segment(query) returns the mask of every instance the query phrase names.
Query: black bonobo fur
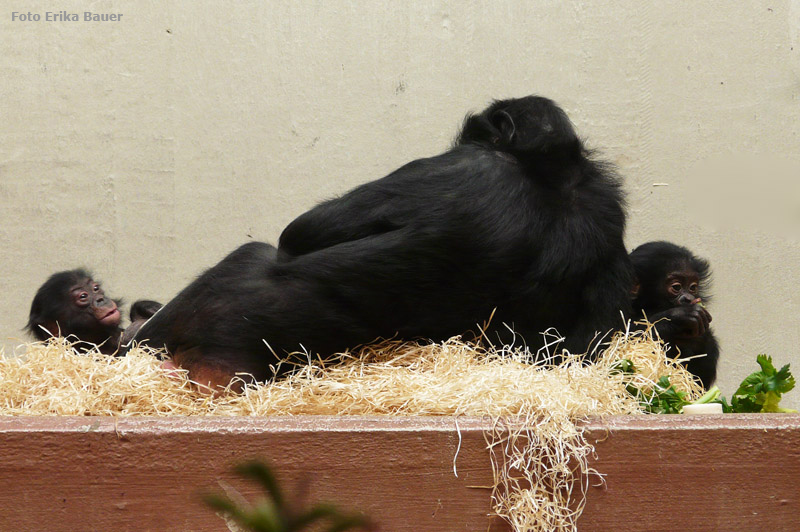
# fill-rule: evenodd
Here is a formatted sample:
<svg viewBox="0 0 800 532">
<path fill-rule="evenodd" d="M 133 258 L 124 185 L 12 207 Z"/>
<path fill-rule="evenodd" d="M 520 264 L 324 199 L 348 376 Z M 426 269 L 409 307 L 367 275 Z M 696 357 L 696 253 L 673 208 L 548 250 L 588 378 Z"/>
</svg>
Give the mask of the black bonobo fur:
<svg viewBox="0 0 800 532">
<path fill-rule="evenodd" d="M 594 160 L 577 136 L 566 114 L 548 98 L 530 97 L 497 101 L 480 114 L 468 116 L 453 147 L 441 155 L 411 162 L 381 179 L 367 183 L 337 198 L 322 203 L 295 219 L 281 234 L 278 249 L 265 243 L 246 243 L 195 280 L 141 329 L 136 339 L 156 347 L 165 347 L 191 372 L 200 366 L 230 373 L 242 370 L 264 380 L 272 375 L 269 367 L 287 352 L 304 350 L 326 356 L 381 338 L 442 340 L 478 329 L 497 309 L 487 332 L 490 341 L 524 342 L 534 351 L 544 346 L 543 331 L 554 327 L 566 340 L 559 346 L 583 354 L 597 335 L 619 327 L 630 309 L 631 266 L 623 241 L 626 214 L 619 180 L 609 167 Z"/>
<path fill-rule="evenodd" d="M 654 323 L 659 336 L 669 344 L 668 356 L 674 357 L 680 352 L 681 358 L 704 356 L 691 359 L 685 363 L 688 370 L 700 379 L 705 388 L 709 388 L 715 380 L 719 355 L 719 344 L 710 328 L 711 316 L 704 304 L 711 299 L 707 291 L 711 269 L 707 261 L 696 256 L 689 249 L 667 242 L 659 241 L 644 244 L 636 248 L 631 254 L 637 282 L 633 304 L 635 315 L 642 317 L 646 316 L 649 322 Z"/>
</svg>

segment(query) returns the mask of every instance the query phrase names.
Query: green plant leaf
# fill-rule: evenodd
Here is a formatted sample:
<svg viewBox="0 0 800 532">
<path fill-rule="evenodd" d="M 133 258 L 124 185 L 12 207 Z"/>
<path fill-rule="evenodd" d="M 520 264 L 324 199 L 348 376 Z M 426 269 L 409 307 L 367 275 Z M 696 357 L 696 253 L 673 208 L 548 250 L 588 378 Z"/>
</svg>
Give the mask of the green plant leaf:
<svg viewBox="0 0 800 532">
<path fill-rule="evenodd" d="M 284 501 L 283 496 L 276 479 L 270 468 L 258 461 L 250 461 L 236 466 L 234 470 L 243 477 L 250 478 L 258 482 L 265 490 L 273 500 L 276 507 L 281 508 L 284 506 Z"/>
<path fill-rule="evenodd" d="M 289 523 L 291 530 L 300 530 L 317 521 L 320 519 L 328 517 L 336 517 L 339 513 L 335 506 L 324 504 L 317 504 L 305 513 L 290 519 Z"/>
</svg>

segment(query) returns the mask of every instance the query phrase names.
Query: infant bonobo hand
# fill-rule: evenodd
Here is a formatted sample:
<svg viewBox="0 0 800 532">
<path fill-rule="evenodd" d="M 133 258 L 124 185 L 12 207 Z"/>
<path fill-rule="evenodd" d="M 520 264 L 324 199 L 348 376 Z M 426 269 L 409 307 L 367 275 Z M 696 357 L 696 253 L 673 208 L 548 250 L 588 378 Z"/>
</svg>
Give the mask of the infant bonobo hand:
<svg viewBox="0 0 800 532">
<path fill-rule="evenodd" d="M 683 338 L 696 338 L 704 335 L 708 330 L 712 317 L 705 307 L 697 300 L 690 305 L 683 305 L 669 309 L 663 313 L 662 317 L 670 320 L 675 336 Z"/>
</svg>

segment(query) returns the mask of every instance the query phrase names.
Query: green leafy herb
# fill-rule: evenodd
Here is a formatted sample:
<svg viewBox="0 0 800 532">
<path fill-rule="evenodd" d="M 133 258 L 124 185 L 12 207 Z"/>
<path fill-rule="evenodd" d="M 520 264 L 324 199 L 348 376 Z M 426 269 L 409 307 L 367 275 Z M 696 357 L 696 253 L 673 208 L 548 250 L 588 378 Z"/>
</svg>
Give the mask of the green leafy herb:
<svg viewBox="0 0 800 532">
<path fill-rule="evenodd" d="M 700 398 L 692 402 L 686 400 L 686 393 L 676 390 L 671 384 L 667 376 L 661 377 L 651 390 L 643 390 L 629 384 L 626 391 L 638 399 L 642 407 L 649 413 L 680 413 L 685 405 L 692 404 L 720 403 L 725 413 L 790 413 L 798 411 L 779 407 L 779 402 L 783 394 L 793 389 L 796 382 L 790 371 L 788 363 L 777 371 L 773 365 L 771 357 L 761 354 L 756 359 L 762 370 L 750 375 L 743 381 L 729 403 L 721 394 L 718 386 L 713 386 Z M 613 365 L 610 370 L 611 375 L 636 373 L 631 360 L 623 359 Z"/>
<path fill-rule="evenodd" d="M 686 393 L 676 390 L 669 380 L 669 376 L 662 376 L 654 386 L 650 393 L 640 393 L 639 398 L 640 404 L 645 408 L 647 412 L 659 414 L 680 413 L 684 405 L 690 403 L 685 399 Z"/>
<path fill-rule="evenodd" d="M 631 374 L 635 373 L 635 368 L 633 362 L 628 359 L 620 359 L 612 365 L 609 371 L 610 375 L 625 374 Z"/>
<path fill-rule="evenodd" d="M 791 412 L 797 411 L 778 407 L 781 395 L 793 389 L 795 385 L 795 380 L 789 369 L 789 364 L 783 366 L 780 370 L 776 370 L 772 362 L 772 357 L 762 354 L 757 356 L 757 362 L 761 367 L 761 371 L 755 372 L 745 378 L 731 399 L 730 412 L 760 412 L 764 413 Z"/>
<path fill-rule="evenodd" d="M 226 513 L 247 529 L 256 532 L 298 532 L 321 520 L 328 520 L 327 528 L 314 530 L 324 530 L 324 532 L 341 532 L 355 528 L 366 530 L 373 529 L 368 521 L 361 515 L 343 513 L 335 507 L 327 504 L 317 504 L 304 511 L 286 499 L 280 489 L 274 475 L 269 467 L 259 462 L 249 462 L 236 467 L 235 471 L 242 476 L 254 480 L 260 484 L 268 497 L 259 500 L 255 506 L 237 504 L 228 497 L 217 495 L 208 495 L 204 498 L 207 505 L 216 510 Z"/>
</svg>

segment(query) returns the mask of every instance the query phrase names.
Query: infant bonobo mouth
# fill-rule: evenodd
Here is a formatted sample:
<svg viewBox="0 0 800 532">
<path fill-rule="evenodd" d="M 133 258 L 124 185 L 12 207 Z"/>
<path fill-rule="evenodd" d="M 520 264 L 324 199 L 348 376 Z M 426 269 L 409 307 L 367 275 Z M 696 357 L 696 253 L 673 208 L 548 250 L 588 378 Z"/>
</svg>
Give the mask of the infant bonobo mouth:
<svg viewBox="0 0 800 532">
<path fill-rule="evenodd" d="M 104 325 L 108 325 L 120 322 L 120 314 L 119 310 L 115 304 L 114 308 L 109 311 L 101 318 L 98 321 Z"/>
</svg>

